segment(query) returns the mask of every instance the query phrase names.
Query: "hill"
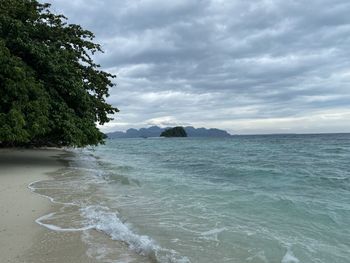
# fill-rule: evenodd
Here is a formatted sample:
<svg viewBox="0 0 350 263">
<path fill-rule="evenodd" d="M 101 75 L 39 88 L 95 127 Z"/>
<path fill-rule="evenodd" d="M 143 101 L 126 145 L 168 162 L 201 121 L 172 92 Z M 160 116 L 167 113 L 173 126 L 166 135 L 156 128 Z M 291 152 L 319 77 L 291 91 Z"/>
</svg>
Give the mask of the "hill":
<svg viewBox="0 0 350 263">
<path fill-rule="evenodd" d="M 180 126 L 176 127 L 167 129 L 160 134 L 161 137 L 187 137 L 187 134 L 184 128 Z"/>
</svg>

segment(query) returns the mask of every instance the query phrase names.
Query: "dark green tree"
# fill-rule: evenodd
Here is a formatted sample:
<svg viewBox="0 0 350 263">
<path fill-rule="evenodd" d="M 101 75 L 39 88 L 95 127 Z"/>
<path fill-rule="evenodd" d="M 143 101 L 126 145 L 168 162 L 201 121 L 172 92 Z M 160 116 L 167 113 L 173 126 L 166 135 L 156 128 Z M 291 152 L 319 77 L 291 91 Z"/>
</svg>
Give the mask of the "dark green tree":
<svg viewBox="0 0 350 263">
<path fill-rule="evenodd" d="M 49 9 L 50 4 L 41 4 L 35 0 L 0 0 L 0 146 L 19 146 L 23 145 L 44 146 L 77 146 L 96 145 L 103 142 L 104 134 L 96 127 L 96 123 L 103 124 L 111 120 L 109 114 L 118 113 L 118 109 L 105 102 L 105 98 L 109 96 L 108 89 L 114 85 L 111 80 L 114 76 L 101 70 L 100 66 L 93 61 L 92 56 L 95 52 L 102 52 L 100 45 L 93 43 L 94 34 L 76 24 L 68 24 L 64 16 L 51 13 Z"/>
<path fill-rule="evenodd" d="M 180 126 L 178 126 L 176 127 L 167 129 L 161 133 L 160 137 L 187 137 L 187 134 L 184 128 Z"/>
</svg>

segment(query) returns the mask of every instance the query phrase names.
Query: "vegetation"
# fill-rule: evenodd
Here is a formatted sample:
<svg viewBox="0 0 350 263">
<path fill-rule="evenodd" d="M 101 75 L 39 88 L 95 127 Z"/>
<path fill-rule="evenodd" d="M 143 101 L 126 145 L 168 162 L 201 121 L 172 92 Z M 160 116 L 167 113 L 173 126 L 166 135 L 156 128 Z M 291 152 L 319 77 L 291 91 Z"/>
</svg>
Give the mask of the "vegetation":
<svg viewBox="0 0 350 263">
<path fill-rule="evenodd" d="M 42 146 L 77 146 L 96 145 L 103 142 L 105 136 L 96 128 L 96 123 L 103 124 L 111 120 L 108 115 L 119 111 L 107 103 L 104 99 L 109 96 L 108 88 L 113 86 L 111 80 L 114 76 L 99 69 L 99 65 L 95 64 L 91 57 L 96 52 L 102 51 L 99 45 L 92 42 L 94 37 L 93 33 L 73 24 L 67 24 L 65 16 L 52 14 L 49 10 L 50 4 L 41 4 L 34 0 L 0 0 L 0 146 L 21 146 L 25 145 Z"/>
<path fill-rule="evenodd" d="M 187 134 L 184 128 L 180 126 L 172 128 L 166 130 L 162 132 L 160 136 L 163 137 L 187 137 Z"/>
</svg>

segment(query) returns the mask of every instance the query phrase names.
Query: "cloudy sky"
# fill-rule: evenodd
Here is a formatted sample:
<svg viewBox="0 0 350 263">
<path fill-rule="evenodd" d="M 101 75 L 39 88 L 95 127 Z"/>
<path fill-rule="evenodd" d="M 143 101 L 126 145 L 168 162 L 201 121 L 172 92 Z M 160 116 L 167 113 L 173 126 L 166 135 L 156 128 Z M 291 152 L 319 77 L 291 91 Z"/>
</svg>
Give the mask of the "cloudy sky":
<svg viewBox="0 0 350 263">
<path fill-rule="evenodd" d="M 178 0 L 51 0 L 53 12 L 64 13 L 72 23 L 79 23 L 96 34 L 96 39 L 106 52 L 95 57 L 105 70 L 117 75 L 117 86 L 110 91 L 109 102 L 121 109 L 112 122 L 101 128 L 105 131 L 122 130 L 132 127 L 187 125 L 222 128 L 237 134 L 272 133 L 350 132 L 350 1 L 345 0 Z"/>
</svg>

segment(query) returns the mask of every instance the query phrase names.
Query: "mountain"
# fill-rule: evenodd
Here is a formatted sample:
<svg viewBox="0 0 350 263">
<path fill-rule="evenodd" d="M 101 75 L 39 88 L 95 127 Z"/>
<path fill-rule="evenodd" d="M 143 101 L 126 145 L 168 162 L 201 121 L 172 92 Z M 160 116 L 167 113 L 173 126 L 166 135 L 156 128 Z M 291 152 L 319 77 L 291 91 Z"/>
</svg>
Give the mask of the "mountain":
<svg viewBox="0 0 350 263">
<path fill-rule="evenodd" d="M 137 138 L 144 137 L 142 138 L 153 137 L 159 137 L 161 133 L 167 129 L 171 128 L 169 127 L 165 128 L 161 128 L 157 126 L 152 126 L 148 128 L 135 129 L 133 128 L 129 129 L 125 132 L 118 131 L 105 134 L 107 135 L 109 139 L 122 138 Z M 184 128 L 189 138 L 190 137 L 228 137 L 233 136 L 226 131 L 214 128 L 207 129 L 205 128 L 195 128 L 191 126 L 188 126 Z"/>
</svg>

